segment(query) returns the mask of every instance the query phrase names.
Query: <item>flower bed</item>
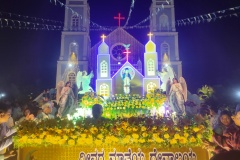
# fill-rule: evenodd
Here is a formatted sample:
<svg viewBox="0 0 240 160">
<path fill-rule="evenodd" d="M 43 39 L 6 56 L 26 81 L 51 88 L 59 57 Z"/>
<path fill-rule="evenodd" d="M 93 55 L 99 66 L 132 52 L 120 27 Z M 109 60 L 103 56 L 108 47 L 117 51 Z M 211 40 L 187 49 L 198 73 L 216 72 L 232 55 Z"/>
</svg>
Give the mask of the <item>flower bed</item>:
<svg viewBox="0 0 240 160">
<path fill-rule="evenodd" d="M 195 147 L 203 145 L 203 140 L 205 139 L 209 140 L 212 135 L 212 131 L 209 127 L 209 123 L 196 116 L 194 117 L 187 117 L 179 119 L 178 123 L 174 125 L 173 121 L 169 118 L 153 117 L 134 117 L 110 120 L 111 119 L 106 119 L 96 120 L 88 118 L 84 119 L 80 119 L 75 122 L 75 125 L 72 121 L 56 119 L 42 121 L 38 124 L 33 121 L 25 121 L 20 124 L 17 134 L 14 138 L 15 147 L 21 148 L 24 147 L 47 146 L 51 145 L 72 146 L 78 146 L 89 147 L 105 145 L 106 146 L 113 146 L 115 145 L 120 146 L 129 145 L 137 147 L 157 146 L 161 148 Z"/>
</svg>

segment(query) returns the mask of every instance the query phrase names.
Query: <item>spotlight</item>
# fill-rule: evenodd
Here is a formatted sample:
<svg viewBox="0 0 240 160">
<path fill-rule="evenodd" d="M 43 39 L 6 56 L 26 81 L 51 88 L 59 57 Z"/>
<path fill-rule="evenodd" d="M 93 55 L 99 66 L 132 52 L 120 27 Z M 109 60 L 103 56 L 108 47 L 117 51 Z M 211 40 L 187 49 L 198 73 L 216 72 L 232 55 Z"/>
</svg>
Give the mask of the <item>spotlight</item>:
<svg viewBox="0 0 240 160">
<path fill-rule="evenodd" d="M 240 97 L 240 91 L 237 91 L 236 93 L 237 97 Z"/>
<path fill-rule="evenodd" d="M 72 67 L 72 64 L 70 63 L 67 65 L 70 67 Z"/>
</svg>

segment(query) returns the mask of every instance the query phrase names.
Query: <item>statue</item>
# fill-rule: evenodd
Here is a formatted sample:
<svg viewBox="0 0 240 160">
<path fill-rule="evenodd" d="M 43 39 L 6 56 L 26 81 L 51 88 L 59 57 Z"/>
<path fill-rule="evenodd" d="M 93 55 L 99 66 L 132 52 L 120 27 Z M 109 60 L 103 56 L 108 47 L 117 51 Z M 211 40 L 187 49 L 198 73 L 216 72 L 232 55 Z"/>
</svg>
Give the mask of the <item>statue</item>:
<svg viewBox="0 0 240 160">
<path fill-rule="evenodd" d="M 167 90 L 168 84 L 167 84 L 170 79 L 171 81 L 174 77 L 174 73 L 173 70 L 170 65 L 166 65 L 164 68 L 163 67 L 161 72 L 157 71 L 157 73 L 161 80 L 161 84 L 160 89 L 164 92 L 168 91 Z"/>
<path fill-rule="evenodd" d="M 56 101 L 58 105 L 59 103 L 59 107 L 57 116 L 61 118 L 67 116 L 67 114 L 72 114 L 74 111 L 76 104 L 76 97 L 75 97 L 71 87 L 71 82 L 66 82 L 65 86 L 63 81 L 59 81 L 57 85 L 57 90 Z"/>
<path fill-rule="evenodd" d="M 173 78 L 171 87 L 169 93 L 169 100 L 168 98 L 171 107 L 172 107 L 174 112 L 176 112 L 177 116 L 182 116 L 186 115 L 186 111 L 184 103 L 186 102 L 187 98 L 187 86 L 184 78 L 180 76 L 179 81 L 175 78 Z"/>
<path fill-rule="evenodd" d="M 91 78 L 93 78 L 94 74 L 93 76 L 93 71 L 91 71 L 91 72 L 88 76 L 86 71 L 81 72 L 80 70 L 77 74 L 77 86 L 80 91 L 79 90 L 78 94 L 83 94 L 87 92 L 93 92 L 93 89 L 89 86 L 90 84 Z M 80 89 L 82 85 L 82 90 L 80 90 Z"/>
<path fill-rule="evenodd" d="M 131 74 L 130 76 L 129 69 L 127 68 L 125 68 L 122 76 L 123 82 L 123 89 L 125 94 L 129 94 L 130 92 L 130 82 L 132 79 Z"/>
</svg>

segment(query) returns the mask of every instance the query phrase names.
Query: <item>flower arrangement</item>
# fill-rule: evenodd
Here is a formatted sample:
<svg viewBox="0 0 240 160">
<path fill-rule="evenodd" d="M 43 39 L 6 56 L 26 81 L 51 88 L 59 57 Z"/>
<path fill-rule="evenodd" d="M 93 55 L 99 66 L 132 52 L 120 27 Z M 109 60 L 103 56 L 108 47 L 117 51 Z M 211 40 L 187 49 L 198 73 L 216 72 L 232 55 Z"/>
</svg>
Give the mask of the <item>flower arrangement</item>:
<svg viewBox="0 0 240 160">
<path fill-rule="evenodd" d="M 147 146 L 145 147 L 156 146 L 166 148 L 188 147 L 203 146 L 203 140 L 209 140 L 212 136 L 212 130 L 210 129 L 208 121 L 202 119 L 196 116 L 194 117 L 179 118 L 178 124 L 174 124 L 170 118 L 156 117 L 150 117 L 140 116 L 136 117 L 113 119 L 106 119 L 96 120 L 89 118 L 79 119 L 74 126 L 73 121 L 66 120 L 54 119 L 42 121 L 39 123 L 32 121 L 25 121 L 20 124 L 17 134 L 14 138 L 15 147 L 38 146 L 54 145 L 69 146 L 84 146 L 82 147 L 101 146 L 126 145 L 138 147 Z"/>
<path fill-rule="evenodd" d="M 148 114 L 150 110 L 154 108 L 157 109 L 163 106 L 163 105 L 166 100 L 166 96 L 156 89 L 154 92 L 150 93 L 147 94 L 145 98 L 137 94 L 131 95 L 126 94 L 126 95 L 121 94 L 111 95 L 113 96 L 109 99 L 105 101 L 104 102 L 102 97 L 97 95 L 97 96 L 93 93 L 86 93 L 82 98 L 81 104 L 80 104 L 82 108 L 91 108 L 95 104 L 100 104 L 104 107 L 104 112 L 103 117 L 110 118 L 122 117 L 126 117 L 128 118 L 132 116 L 138 116 L 142 114 Z"/>
</svg>

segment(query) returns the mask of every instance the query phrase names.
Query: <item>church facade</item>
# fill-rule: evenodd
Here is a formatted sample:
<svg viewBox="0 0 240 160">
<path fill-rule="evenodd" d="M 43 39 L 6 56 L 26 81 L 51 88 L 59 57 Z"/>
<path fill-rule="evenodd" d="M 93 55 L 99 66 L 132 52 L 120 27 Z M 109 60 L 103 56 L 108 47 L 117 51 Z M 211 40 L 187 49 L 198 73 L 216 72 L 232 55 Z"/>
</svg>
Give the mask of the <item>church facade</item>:
<svg viewBox="0 0 240 160">
<path fill-rule="evenodd" d="M 56 83 L 61 80 L 76 82 L 76 75 L 78 71 L 93 71 L 94 74 L 93 85 L 94 90 L 99 94 L 107 97 L 113 94 L 138 94 L 143 95 L 145 94 L 154 88 L 159 88 L 160 84 L 160 80 L 156 72 L 163 67 L 163 60 L 164 54 L 168 56 L 169 61 L 177 77 L 182 76 L 182 70 L 181 61 L 179 60 L 178 39 L 178 34 L 175 28 L 175 24 L 174 1 L 166 3 L 164 0 L 152 0 L 152 4 L 150 8 L 150 15 L 152 15 L 150 21 L 150 31 L 152 34 L 148 43 L 144 45 L 142 44 L 126 31 L 123 28 L 119 27 L 103 38 L 103 40 L 91 47 L 89 32 L 90 13 L 89 12 L 90 8 L 86 0 L 66 0 L 66 5 L 73 9 L 78 13 L 74 15 L 70 10 L 66 9 L 65 12 L 64 31 L 62 32 L 61 47 L 61 51 L 57 66 L 57 74 Z M 162 5 L 164 5 L 164 9 L 162 9 Z"/>
</svg>

